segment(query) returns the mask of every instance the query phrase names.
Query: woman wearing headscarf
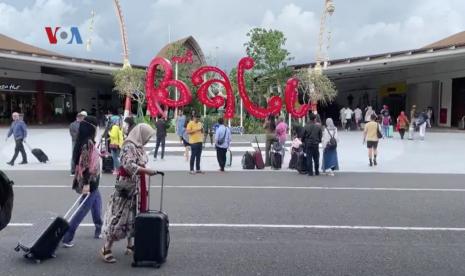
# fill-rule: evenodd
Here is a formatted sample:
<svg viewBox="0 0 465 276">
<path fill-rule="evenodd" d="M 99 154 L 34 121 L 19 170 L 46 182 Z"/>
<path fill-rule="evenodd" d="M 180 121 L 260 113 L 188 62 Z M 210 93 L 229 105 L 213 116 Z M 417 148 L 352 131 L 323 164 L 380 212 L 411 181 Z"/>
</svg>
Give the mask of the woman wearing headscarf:
<svg viewBox="0 0 465 276">
<path fill-rule="evenodd" d="M 86 116 L 79 126 L 78 137 L 73 152 L 73 161 L 76 165 L 75 172 L 75 176 L 73 182 L 73 189 L 80 194 L 86 194 L 87 198 L 85 202 L 73 217 L 69 223 L 70 226 L 63 238 L 63 246 L 69 248 L 75 246 L 72 242 L 77 228 L 90 210 L 95 227 L 94 237 L 99 238 L 102 226 L 101 211 L 101 196 L 98 188 L 100 176 L 100 159 L 99 152 L 95 145 L 95 138 L 97 130 L 98 120 L 93 116 Z M 81 202 L 85 199 L 82 196 Z"/>
<path fill-rule="evenodd" d="M 118 116 L 113 116 L 112 115 L 111 120 L 112 125 L 109 132 L 110 144 L 110 148 L 112 156 L 113 162 L 113 174 L 117 175 L 117 171 L 120 165 L 119 158 L 121 147 L 123 143 L 123 133 L 120 127 L 120 117 Z"/>
<path fill-rule="evenodd" d="M 397 119 L 397 125 L 396 127 L 399 132 L 400 135 L 402 140 L 404 139 L 404 135 L 406 131 L 409 127 L 409 121 L 404 111 L 401 111 L 401 112 Z"/>
<path fill-rule="evenodd" d="M 322 140 L 323 154 L 322 167 L 322 171 L 325 172 L 329 169 L 328 175 L 334 176 L 334 171 L 339 170 L 338 164 L 337 147 L 338 138 L 337 129 L 334 125 L 333 119 L 329 118 L 326 121 L 326 126 L 323 132 Z"/>
<path fill-rule="evenodd" d="M 115 189 L 108 204 L 104 218 L 103 235 L 105 239 L 105 245 L 101 250 L 101 254 L 105 262 L 112 263 L 116 262 L 111 250 L 114 242 L 127 238 L 127 245 L 126 254 L 132 254 L 134 249 L 132 239 L 135 215 L 138 207 L 140 212 L 144 212 L 148 210 L 147 201 L 147 192 L 146 175 L 154 175 L 158 172 L 145 167 L 148 161 L 148 157 L 145 152 L 144 147 L 155 133 L 155 130 L 147 124 L 143 123 L 135 126 L 126 139 L 122 146 L 121 163 L 116 180 Z M 139 206 L 136 206 L 137 198 L 139 196 Z"/>
</svg>

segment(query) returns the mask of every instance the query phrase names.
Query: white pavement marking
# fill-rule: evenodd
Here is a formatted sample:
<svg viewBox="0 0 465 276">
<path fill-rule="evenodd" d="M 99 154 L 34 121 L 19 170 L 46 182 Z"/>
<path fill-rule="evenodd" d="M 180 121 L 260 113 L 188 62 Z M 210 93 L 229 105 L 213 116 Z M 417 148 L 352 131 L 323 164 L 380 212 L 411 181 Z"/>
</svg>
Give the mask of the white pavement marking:
<svg viewBox="0 0 465 276">
<path fill-rule="evenodd" d="M 274 190 L 272 189 L 281 190 L 346 190 L 369 191 L 404 191 L 427 192 L 465 192 L 465 189 L 455 188 L 448 189 L 424 188 L 400 188 L 372 187 L 317 187 L 295 186 L 288 186 L 290 187 L 282 186 L 224 186 L 206 185 L 204 186 L 164 186 L 164 188 L 175 189 L 249 189 Z M 70 185 L 15 185 L 14 188 L 70 188 Z M 99 188 L 114 188 L 114 186 L 110 185 L 100 185 Z M 150 188 L 156 188 L 159 186 L 153 186 Z"/>
<path fill-rule="evenodd" d="M 199 223 L 170 223 L 170 226 L 175 227 L 197 228 L 201 227 L 206 228 L 254 228 L 258 229 L 263 228 L 286 229 L 306 229 L 341 230 L 369 230 L 392 231 L 442 231 L 461 232 L 465 232 L 465 228 L 436 227 L 411 227 L 389 226 L 360 226 L 338 225 L 303 225 L 259 224 L 231 224 L 209 223 L 197 224 Z M 30 227 L 34 225 L 31 223 L 10 223 L 8 227 Z M 94 224 L 86 223 L 79 225 L 83 227 L 94 227 Z"/>
</svg>

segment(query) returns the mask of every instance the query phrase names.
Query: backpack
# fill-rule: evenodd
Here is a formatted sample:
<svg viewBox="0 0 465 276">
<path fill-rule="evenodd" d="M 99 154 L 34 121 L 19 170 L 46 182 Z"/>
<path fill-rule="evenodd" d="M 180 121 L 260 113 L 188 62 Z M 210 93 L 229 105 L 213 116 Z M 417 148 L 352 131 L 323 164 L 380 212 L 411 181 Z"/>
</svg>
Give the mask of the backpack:
<svg viewBox="0 0 465 276">
<path fill-rule="evenodd" d="M 242 167 L 244 170 L 248 170 L 255 169 L 255 164 L 254 159 L 252 155 L 252 154 L 247 151 L 243 156 L 242 159 L 241 164 L 242 162 Z"/>
<path fill-rule="evenodd" d="M 13 207 L 13 203 L 14 195 L 12 186 L 14 183 L 0 170 L 0 230 L 6 227 L 10 221 Z"/>
<path fill-rule="evenodd" d="M 337 148 L 337 141 L 334 136 L 335 135 L 331 135 L 330 131 L 327 129 L 326 129 L 329 135 L 330 135 L 330 139 L 326 146 L 327 149 L 332 150 Z"/>
</svg>

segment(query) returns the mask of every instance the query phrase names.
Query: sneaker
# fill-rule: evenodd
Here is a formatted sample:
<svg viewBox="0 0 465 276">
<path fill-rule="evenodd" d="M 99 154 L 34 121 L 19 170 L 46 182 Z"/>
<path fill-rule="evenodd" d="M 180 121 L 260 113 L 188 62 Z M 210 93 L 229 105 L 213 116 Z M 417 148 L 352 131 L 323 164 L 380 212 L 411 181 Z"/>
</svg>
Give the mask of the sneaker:
<svg viewBox="0 0 465 276">
<path fill-rule="evenodd" d="M 329 172 L 328 175 L 331 176 L 335 176 L 334 172 Z"/>
<path fill-rule="evenodd" d="M 199 174 L 204 174 L 206 173 L 200 170 L 199 170 L 194 173 Z"/>
<path fill-rule="evenodd" d="M 373 165 L 371 158 L 369 161 L 369 166 L 372 167 Z"/>
<path fill-rule="evenodd" d="M 101 231 L 100 229 L 96 229 L 94 233 L 94 239 L 101 239 L 102 237 Z"/>
<path fill-rule="evenodd" d="M 70 242 L 63 242 L 63 247 L 66 248 L 70 248 L 74 247 L 74 244 Z"/>
<path fill-rule="evenodd" d="M 11 165 L 9 166 L 14 166 L 14 163 L 12 162 L 8 162 L 5 164 Z"/>
<path fill-rule="evenodd" d="M 26 161 L 21 162 L 19 163 L 20 165 L 27 164 L 29 163 Z"/>
<path fill-rule="evenodd" d="M 195 175 L 195 171 L 190 171 L 189 174 L 194 175 Z"/>
<path fill-rule="evenodd" d="M 375 158 L 373 161 L 374 166 L 377 166 L 377 162 Z"/>
</svg>

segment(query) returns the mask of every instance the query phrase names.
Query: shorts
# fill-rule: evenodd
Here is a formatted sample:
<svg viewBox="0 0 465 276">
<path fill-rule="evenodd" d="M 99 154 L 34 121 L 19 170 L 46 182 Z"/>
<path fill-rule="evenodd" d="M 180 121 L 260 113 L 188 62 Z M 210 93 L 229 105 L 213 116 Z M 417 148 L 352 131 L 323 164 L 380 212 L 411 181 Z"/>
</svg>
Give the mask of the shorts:
<svg viewBox="0 0 465 276">
<path fill-rule="evenodd" d="M 367 141 L 367 148 L 370 149 L 370 148 L 377 149 L 378 145 L 378 141 Z"/>
</svg>

